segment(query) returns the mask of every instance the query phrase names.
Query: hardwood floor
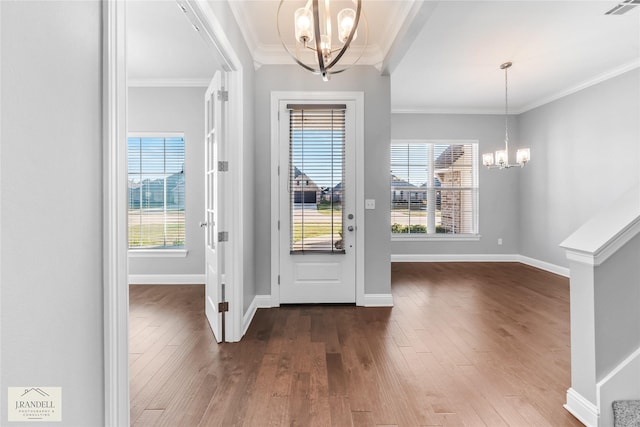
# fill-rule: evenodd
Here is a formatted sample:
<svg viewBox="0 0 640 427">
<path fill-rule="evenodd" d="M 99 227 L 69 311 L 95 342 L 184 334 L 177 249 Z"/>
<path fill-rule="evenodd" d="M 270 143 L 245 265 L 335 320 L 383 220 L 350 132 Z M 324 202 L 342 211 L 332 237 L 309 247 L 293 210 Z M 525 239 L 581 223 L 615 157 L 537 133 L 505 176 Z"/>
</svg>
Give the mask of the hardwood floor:
<svg viewBox="0 0 640 427">
<path fill-rule="evenodd" d="M 216 345 L 204 317 L 204 288 L 200 286 L 130 286 L 130 364 L 131 420 L 133 426 L 572 426 L 582 425 L 562 407 L 570 382 L 569 291 L 567 279 L 516 263 L 397 263 L 391 267 L 395 308 L 365 308 L 349 306 L 285 306 L 278 309 L 259 309 L 242 343 Z"/>
</svg>

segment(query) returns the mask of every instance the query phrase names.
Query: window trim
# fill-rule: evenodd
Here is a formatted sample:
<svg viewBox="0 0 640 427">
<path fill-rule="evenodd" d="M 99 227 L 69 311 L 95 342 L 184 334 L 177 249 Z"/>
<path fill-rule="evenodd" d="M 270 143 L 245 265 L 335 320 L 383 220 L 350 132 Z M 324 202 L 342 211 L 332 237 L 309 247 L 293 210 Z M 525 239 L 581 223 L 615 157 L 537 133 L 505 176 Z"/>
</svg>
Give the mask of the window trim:
<svg viewBox="0 0 640 427">
<path fill-rule="evenodd" d="M 128 139 L 131 138 L 182 138 L 184 142 L 184 162 L 185 166 L 183 171 L 185 186 L 184 194 L 185 198 L 185 219 L 184 242 L 183 247 L 159 247 L 147 248 L 129 247 L 129 240 L 128 233 L 129 223 L 128 212 L 126 216 L 127 242 L 127 257 L 132 258 L 161 257 L 164 258 L 185 257 L 188 255 L 187 242 L 187 220 L 186 197 L 187 167 L 186 169 L 187 148 L 185 132 L 181 131 L 127 131 L 127 142 L 125 145 L 127 152 L 124 157 L 128 160 Z M 125 161 L 127 180 L 128 178 L 128 162 Z M 128 200 L 127 202 L 127 213 L 128 211 Z"/>
<path fill-rule="evenodd" d="M 473 220 L 477 225 L 477 233 L 451 234 L 440 234 L 414 233 L 410 234 L 400 233 L 393 233 L 390 228 L 389 232 L 391 241 L 438 241 L 442 242 L 465 241 L 479 241 L 481 238 L 479 216 L 480 202 L 479 200 L 480 196 L 479 167 L 478 163 L 479 159 L 479 140 L 475 139 L 391 139 L 389 147 L 390 151 L 393 144 L 429 144 L 436 145 L 473 144 L 474 150 L 473 169 L 472 168 L 473 179 L 477 185 L 474 187 L 461 187 L 462 190 L 466 189 L 476 191 L 476 196 L 474 202 Z M 389 159 L 389 171 L 391 171 L 391 159 Z M 433 159 L 428 159 L 429 164 L 433 162 Z M 391 183 L 388 190 L 391 191 Z"/>
</svg>

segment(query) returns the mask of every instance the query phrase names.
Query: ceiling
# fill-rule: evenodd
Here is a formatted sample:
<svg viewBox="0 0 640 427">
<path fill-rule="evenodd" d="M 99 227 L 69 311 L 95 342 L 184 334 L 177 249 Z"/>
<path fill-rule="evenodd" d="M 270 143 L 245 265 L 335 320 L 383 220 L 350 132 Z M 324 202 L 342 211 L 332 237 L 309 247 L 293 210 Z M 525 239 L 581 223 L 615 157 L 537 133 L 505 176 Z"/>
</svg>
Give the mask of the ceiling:
<svg viewBox="0 0 640 427">
<path fill-rule="evenodd" d="M 359 63 L 371 65 L 390 75 L 392 112 L 411 112 L 504 113 L 504 73 L 499 67 L 503 62 L 512 61 L 514 66 L 509 69 L 509 106 L 511 112 L 522 112 L 616 75 L 640 66 L 640 6 L 623 15 L 605 15 L 619 0 L 576 0 L 542 1 L 504 0 L 500 1 L 362 0 L 369 33 L 360 30 L 351 50 L 356 56 L 362 53 Z M 128 10 L 128 46 L 129 74 L 131 79 L 208 80 L 218 65 L 212 59 L 202 38 L 193 28 L 174 1 L 129 0 Z M 265 64 L 293 64 L 292 60 L 280 44 L 276 22 L 279 0 L 230 0 L 229 4 L 258 67 Z M 282 34 L 292 33 L 291 10 L 282 9 L 280 27 Z"/>
<path fill-rule="evenodd" d="M 206 84 L 220 67 L 200 33 L 196 31 L 178 5 L 174 0 L 126 0 L 127 42 L 127 69 L 129 85 L 137 86 L 160 85 L 195 86 Z"/>
</svg>

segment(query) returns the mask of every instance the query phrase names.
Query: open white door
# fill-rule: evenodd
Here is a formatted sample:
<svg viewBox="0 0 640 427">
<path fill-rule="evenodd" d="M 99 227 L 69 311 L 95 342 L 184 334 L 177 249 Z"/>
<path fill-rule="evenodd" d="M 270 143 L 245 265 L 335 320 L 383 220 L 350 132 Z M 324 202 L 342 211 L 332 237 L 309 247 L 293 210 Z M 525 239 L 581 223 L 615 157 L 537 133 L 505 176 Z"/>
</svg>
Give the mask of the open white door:
<svg viewBox="0 0 640 427">
<path fill-rule="evenodd" d="M 355 101 L 295 101 L 279 100 L 279 217 L 280 303 L 356 303 L 356 184 L 355 161 L 356 146 Z"/>
<path fill-rule="evenodd" d="M 205 221 L 200 225 L 206 229 L 205 246 L 205 261 L 206 267 L 205 290 L 205 313 L 217 342 L 224 341 L 224 317 L 220 310 L 224 300 L 224 245 L 218 240 L 225 240 L 219 236 L 219 231 L 224 219 L 222 213 L 220 200 L 224 200 L 222 176 L 220 169 L 219 160 L 223 154 L 225 142 L 225 107 L 223 85 L 223 73 L 218 71 L 210 83 L 205 95 Z"/>
</svg>

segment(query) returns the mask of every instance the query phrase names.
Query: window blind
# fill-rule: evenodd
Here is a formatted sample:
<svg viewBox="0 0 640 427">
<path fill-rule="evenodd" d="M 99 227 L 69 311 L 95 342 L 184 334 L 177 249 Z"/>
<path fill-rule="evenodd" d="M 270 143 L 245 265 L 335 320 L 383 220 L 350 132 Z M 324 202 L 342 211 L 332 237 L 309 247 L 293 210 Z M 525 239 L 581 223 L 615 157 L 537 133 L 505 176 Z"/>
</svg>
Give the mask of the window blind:
<svg viewBox="0 0 640 427">
<path fill-rule="evenodd" d="M 184 162 L 185 145 L 183 137 L 128 137 L 128 218 L 129 248 L 184 248 L 185 232 L 185 195 Z"/>
<path fill-rule="evenodd" d="M 290 253 L 321 252 L 344 253 L 342 242 L 343 215 L 342 210 L 345 195 L 344 186 L 345 151 L 345 105 L 308 105 L 288 104 L 290 124 L 289 135 L 289 167 L 288 186 L 290 206 Z"/>
<path fill-rule="evenodd" d="M 419 142 L 401 143 L 395 142 L 391 144 L 390 155 L 391 174 L 390 178 L 391 198 L 391 229 L 393 234 L 477 234 L 478 226 L 478 201 L 477 143 L 437 143 Z"/>
</svg>

